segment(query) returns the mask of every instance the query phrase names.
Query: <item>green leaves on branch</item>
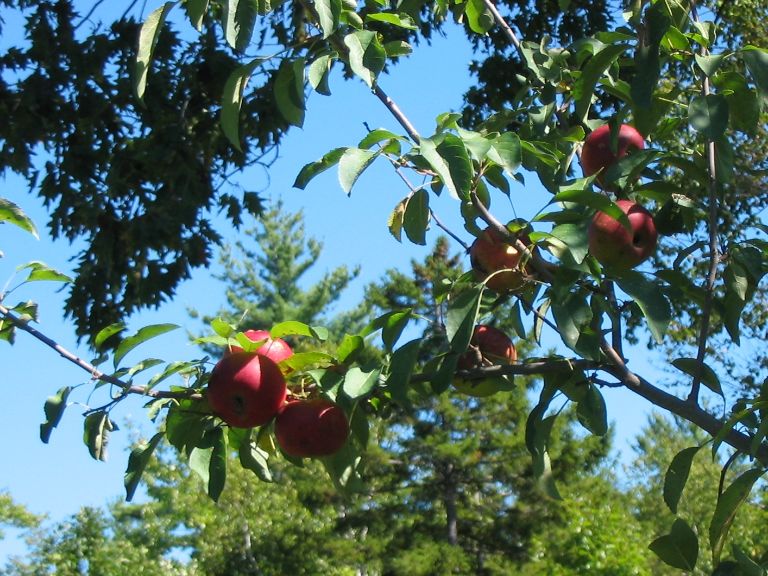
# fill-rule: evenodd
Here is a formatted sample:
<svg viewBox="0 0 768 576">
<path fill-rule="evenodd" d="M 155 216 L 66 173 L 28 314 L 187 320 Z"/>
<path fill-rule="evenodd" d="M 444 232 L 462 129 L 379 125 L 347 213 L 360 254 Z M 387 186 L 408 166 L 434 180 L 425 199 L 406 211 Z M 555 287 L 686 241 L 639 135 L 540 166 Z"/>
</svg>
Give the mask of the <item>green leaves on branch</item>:
<svg viewBox="0 0 768 576">
<path fill-rule="evenodd" d="M 378 75 L 384 68 L 387 54 L 378 37 L 377 33 L 369 30 L 358 30 L 344 37 L 344 43 L 349 50 L 349 64 L 352 71 L 366 83 L 370 88 L 374 87 Z"/>
<path fill-rule="evenodd" d="M 719 495 L 716 507 L 709 528 L 709 536 L 713 559 L 713 563 L 717 566 L 729 530 L 736 516 L 738 509 L 748 498 L 753 486 L 765 473 L 765 469 L 759 468 L 753 468 L 743 473 L 738 477 Z"/>
<path fill-rule="evenodd" d="M 4 198 L 0 198 L 0 223 L 8 223 L 16 226 L 32 234 L 35 238 L 39 238 L 37 230 L 32 220 L 14 203 Z"/>
</svg>

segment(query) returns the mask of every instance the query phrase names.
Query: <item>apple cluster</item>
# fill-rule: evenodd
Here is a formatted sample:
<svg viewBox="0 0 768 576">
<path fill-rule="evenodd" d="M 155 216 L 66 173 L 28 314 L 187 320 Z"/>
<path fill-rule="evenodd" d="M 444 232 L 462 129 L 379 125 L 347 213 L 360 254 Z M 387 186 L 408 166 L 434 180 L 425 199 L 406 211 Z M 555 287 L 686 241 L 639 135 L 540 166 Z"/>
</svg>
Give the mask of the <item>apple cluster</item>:
<svg viewBox="0 0 768 576">
<path fill-rule="evenodd" d="M 232 346 L 217 363 L 210 376 L 207 393 L 208 401 L 214 414 L 231 427 L 248 428 L 267 425 L 274 420 L 276 441 L 285 455 L 297 458 L 329 456 L 339 451 L 344 445 L 349 435 L 349 422 L 342 408 L 324 398 L 302 399 L 288 399 L 287 383 L 283 372 L 278 364 L 293 355 L 293 351 L 288 343 L 279 338 L 272 338 L 267 330 L 249 330 L 244 333 L 252 342 L 263 342 L 254 352 L 248 352 L 237 346 Z"/>
</svg>

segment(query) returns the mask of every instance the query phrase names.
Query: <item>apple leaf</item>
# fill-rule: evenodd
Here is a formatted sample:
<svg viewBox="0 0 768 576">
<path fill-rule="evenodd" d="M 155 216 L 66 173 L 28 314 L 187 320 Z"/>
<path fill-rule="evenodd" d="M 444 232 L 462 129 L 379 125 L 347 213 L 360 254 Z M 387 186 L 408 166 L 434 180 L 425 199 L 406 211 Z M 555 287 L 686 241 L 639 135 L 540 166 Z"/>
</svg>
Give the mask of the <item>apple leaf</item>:
<svg viewBox="0 0 768 576">
<path fill-rule="evenodd" d="M 223 133 L 237 150 L 242 151 L 239 139 L 239 132 L 240 114 L 245 88 L 254 70 L 266 60 L 263 58 L 258 58 L 239 67 L 232 72 L 224 84 L 222 95 L 220 122 Z"/>
<path fill-rule="evenodd" d="M 327 153 L 319 160 L 307 164 L 301 169 L 294 182 L 293 186 L 303 190 L 312 179 L 321 173 L 329 169 L 337 164 L 347 148 L 341 147 L 332 150 Z"/>
<path fill-rule="evenodd" d="M 342 387 L 345 394 L 352 399 L 360 398 L 371 392 L 378 383 L 381 372 L 379 369 L 367 372 L 357 366 L 353 366 L 346 373 Z"/>
<path fill-rule="evenodd" d="M 464 3 L 465 7 L 465 14 L 467 18 L 467 23 L 472 31 L 478 34 L 486 34 L 494 25 L 494 17 L 486 5 L 482 0 L 469 0 Z"/>
<path fill-rule="evenodd" d="M 658 83 L 660 72 L 660 61 L 659 57 L 660 45 L 671 23 L 670 19 L 666 16 L 658 6 L 653 5 L 645 11 L 644 25 L 645 25 L 644 41 L 638 45 L 635 54 L 635 63 L 636 73 L 632 79 L 630 93 L 634 104 L 639 107 L 647 109 L 651 107 L 653 100 L 653 93 Z"/>
<path fill-rule="evenodd" d="M 552 300 L 551 306 L 556 325 L 564 343 L 571 349 L 575 349 L 582 332 L 589 324 L 593 318 L 592 311 L 583 293 L 566 292 L 565 294 L 560 294 Z"/>
<path fill-rule="evenodd" d="M 261 448 L 253 441 L 252 437 L 253 431 L 248 431 L 239 446 L 238 453 L 239 461 L 242 467 L 255 473 L 258 478 L 265 482 L 272 482 L 273 478 L 268 464 L 269 453 Z"/>
<path fill-rule="evenodd" d="M 408 200 L 403 219 L 403 227 L 409 240 L 415 244 L 420 245 L 426 245 L 426 231 L 430 220 L 429 195 L 427 191 L 423 188 L 418 188 Z"/>
<path fill-rule="evenodd" d="M 649 545 L 649 549 L 655 553 L 661 560 L 672 567 L 691 572 L 695 567 L 698 557 L 699 547 L 697 535 L 693 530 L 684 520 L 677 518 L 674 522 L 669 533 L 656 539 Z"/>
<path fill-rule="evenodd" d="M 694 378 L 698 376 L 703 384 L 708 388 L 719 395 L 723 396 L 722 388 L 718 377 L 714 370 L 704 362 L 699 362 L 694 358 L 677 358 L 671 364 L 678 369 Z"/>
<path fill-rule="evenodd" d="M 446 332 L 452 351 L 461 354 L 465 352 L 470 342 L 479 310 L 483 288 L 482 284 L 466 288 L 457 294 L 452 294 L 449 300 L 445 320 Z"/>
<path fill-rule="evenodd" d="M 383 69 L 386 62 L 386 52 L 378 39 L 377 33 L 369 30 L 357 30 L 344 37 L 344 43 L 349 49 L 349 64 L 353 72 L 362 79 L 371 89 L 375 84 L 377 76 Z"/>
<path fill-rule="evenodd" d="M 59 389 L 55 395 L 48 397 L 44 405 L 44 413 L 47 420 L 40 425 L 40 438 L 43 443 L 48 443 L 52 432 L 53 428 L 57 427 L 60 422 L 66 407 L 67 398 L 72 390 L 72 386 L 67 386 Z"/>
<path fill-rule="evenodd" d="M 188 462 L 191 470 L 195 472 L 203 481 L 207 488 L 207 493 L 212 500 L 217 501 L 223 490 L 226 479 L 227 445 L 227 437 L 221 427 L 217 427 L 205 433 L 200 446 L 196 446 L 191 450 Z"/>
<path fill-rule="evenodd" d="M 4 198 L 0 198 L 0 223 L 7 222 L 16 226 L 32 234 L 37 239 L 39 239 L 39 235 L 33 222 L 21 209 L 18 205 Z"/>
<path fill-rule="evenodd" d="M 296 335 L 309 337 L 323 341 L 327 339 L 327 329 L 319 326 L 311 326 L 298 321 L 286 321 L 275 324 L 270 331 L 270 336 L 273 338 Z"/>
<path fill-rule="evenodd" d="M 577 404 L 577 416 L 580 423 L 593 434 L 597 436 L 604 436 L 608 430 L 607 414 L 606 405 L 603 396 L 595 385 L 589 385 L 585 395 Z"/>
<path fill-rule="evenodd" d="M 742 50 L 741 54 L 744 62 L 757 88 L 764 105 L 768 100 L 768 52 L 763 48 L 751 45 L 747 45 Z"/>
<path fill-rule="evenodd" d="M 709 533 L 714 565 L 718 564 L 727 534 L 735 518 L 738 509 L 748 498 L 754 484 L 766 471 L 761 468 L 753 468 L 743 473 L 738 477 L 719 495 L 715 510 L 709 526 Z"/>
<path fill-rule="evenodd" d="M 313 4 L 317 13 L 320 25 L 323 32 L 323 39 L 326 39 L 335 32 L 339 25 L 339 21 L 342 8 L 342 0 L 315 0 Z"/>
<path fill-rule="evenodd" d="M 626 271 L 616 281 L 620 288 L 634 300 L 644 315 L 652 335 L 657 342 L 661 343 L 671 320 L 672 313 L 670 305 L 662 290 L 657 283 L 647 280 L 644 275 L 633 271 Z"/>
<path fill-rule="evenodd" d="M 83 439 L 92 457 L 97 460 L 103 461 L 107 461 L 107 449 L 110 432 L 117 429 L 117 426 L 111 421 L 107 412 L 103 410 L 90 413 L 84 418 L 84 434 Z"/>
<path fill-rule="evenodd" d="M 581 74 L 573 84 L 572 95 L 576 103 L 576 114 L 581 118 L 586 118 L 597 83 L 604 74 L 607 69 L 627 50 L 628 46 L 624 44 L 612 44 L 610 45 L 605 45 L 587 61 L 582 70 Z"/>
<path fill-rule="evenodd" d="M 277 108 L 283 117 L 289 124 L 299 127 L 303 126 L 305 112 L 304 74 L 305 58 L 299 58 L 293 61 L 286 59 L 282 61 L 277 71 L 274 86 L 274 95 Z"/>
<path fill-rule="evenodd" d="M 378 151 L 356 148 L 348 148 L 343 153 L 339 161 L 339 181 L 345 193 L 350 194 L 355 183 L 361 175 L 379 155 Z"/>
<path fill-rule="evenodd" d="M 419 353 L 421 346 L 421 339 L 417 338 L 404 344 L 392 353 L 389 366 L 389 375 L 385 383 L 385 388 L 391 395 L 394 401 L 405 408 L 409 408 L 411 404 L 407 397 L 407 392 L 410 380 L 418 361 Z"/>
<path fill-rule="evenodd" d="M 17 267 L 17 270 L 30 270 L 28 277 L 23 282 L 44 281 L 51 281 L 67 283 L 72 283 L 72 278 L 65 274 L 58 271 L 39 261 L 33 261 Z"/>
<path fill-rule="evenodd" d="M 151 339 L 171 331 L 179 328 L 179 326 L 174 324 L 156 324 L 143 327 L 135 333 L 121 341 L 114 354 L 113 361 L 116 370 L 120 362 L 128 353 L 141 344 Z"/>
<path fill-rule="evenodd" d="M 422 138 L 419 143 L 419 152 L 432 167 L 454 198 L 468 199 L 472 181 L 472 169 L 470 157 L 462 141 L 456 136 L 452 134 L 447 134 L 442 137 Z"/>
<path fill-rule="evenodd" d="M 398 202 L 398 203 L 388 219 L 388 228 L 393 237 L 399 242 L 401 242 L 402 231 L 406 207 L 408 202 L 408 197 Z"/>
<path fill-rule="evenodd" d="M 323 465 L 338 490 L 343 493 L 351 493 L 358 492 L 363 489 L 364 483 L 360 475 L 360 470 L 362 459 L 358 453 L 348 441 L 341 450 L 330 456 L 321 459 Z"/>
<path fill-rule="evenodd" d="M 414 317 L 411 309 L 407 309 L 402 311 L 394 311 L 384 319 L 382 327 L 382 341 L 387 351 L 391 351 L 394 347 L 408 323 Z"/>
<path fill-rule="evenodd" d="M 403 13 L 399 14 L 389 13 L 375 13 L 366 15 L 366 20 L 369 21 L 383 22 L 397 27 L 409 30 L 417 30 L 418 28 L 415 24 L 413 18 L 407 14 Z"/>
<path fill-rule="evenodd" d="M 131 451 L 129 456 L 127 468 L 124 477 L 124 484 L 126 491 L 126 500 L 130 502 L 134 495 L 146 467 L 155 449 L 163 438 L 163 432 L 158 432 L 151 438 L 149 442 L 135 446 Z"/>
<path fill-rule="evenodd" d="M 176 3 L 170 1 L 165 3 L 150 14 L 142 25 L 139 32 L 138 47 L 136 58 L 134 65 L 134 89 L 137 100 L 142 101 L 146 86 L 148 72 L 152 59 L 154 50 L 168 13 Z"/>
<path fill-rule="evenodd" d="M 99 331 L 94 340 L 94 347 L 96 350 L 100 349 L 107 340 L 125 330 L 126 326 L 121 323 L 115 323 L 106 327 Z"/>
<path fill-rule="evenodd" d="M 243 53 L 250 42 L 253 33 L 257 15 L 257 5 L 251 0 L 226 0 L 223 2 L 222 19 L 222 26 L 224 30 L 227 43 L 235 50 Z"/>
<path fill-rule="evenodd" d="M 696 96 L 691 100 L 688 111 L 688 117 L 690 125 L 697 131 L 701 133 L 707 140 L 715 140 L 723 134 L 728 126 L 729 112 L 728 102 L 724 95 L 717 94 L 709 94 L 705 96 Z"/>
<path fill-rule="evenodd" d="M 522 146 L 519 136 L 513 132 L 505 132 L 491 141 L 491 147 L 487 154 L 488 158 L 502 167 L 504 171 L 511 175 L 516 173 L 522 162 Z"/>
<path fill-rule="evenodd" d="M 209 0 L 185 0 L 184 5 L 191 24 L 200 32 L 202 29 L 203 20 L 208 10 Z"/>
<path fill-rule="evenodd" d="M 329 85 L 329 77 L 332 64 L 335 58 L 331 55 L 325 54 L 312 61 L 308 68 L 307 74 L 309 82 L 312 87 L 317 93 L 328 96 L 332 94 Z"/>
<path fill-rule="evenodd" d="M 673 513 L 677 513 L 677 508 L 684 488 L 687 482 L 694 457 L 700 449 L 700 445 L 686 448 L 677 453 L 670 464 L 665 475 L 663 490 L 663 497 L 664 501 Z"/>
</svg>

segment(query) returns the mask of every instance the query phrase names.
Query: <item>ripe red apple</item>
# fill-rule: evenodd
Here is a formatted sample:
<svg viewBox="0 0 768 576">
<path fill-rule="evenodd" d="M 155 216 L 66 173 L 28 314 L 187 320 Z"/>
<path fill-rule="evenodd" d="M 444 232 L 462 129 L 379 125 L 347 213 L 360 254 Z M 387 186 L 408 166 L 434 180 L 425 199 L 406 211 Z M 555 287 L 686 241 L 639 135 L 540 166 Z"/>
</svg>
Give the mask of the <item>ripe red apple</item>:
<svg viewBox="0 0 768 576">
<path fill-rule="evenodd" d="M 517 268 L 524 254 L 513 245 L 506 242 L 501 235 L 494 229 L 488 226 L 473 243 L 470 248 L 470 260 L 475 276 L 479 281 L 483 281 L 494 273 L 500 270 L 505 270 L 494 275 L 487 281 L 486 286 L 497 292 L 517 291 L 524 287 L 530 274 L 524 269 Z M 527 244 L 525 236 L 522 240 Z"/>
<path fill-rule="evenodd" d="M 611 125 L 605 124 L 592 131 L 586 138 L 583 145 L 580 160 L 584 175 L 589 177 L 597 173 L 597 181 L 602 185 L 605 172 L 614 164 L 633 150 L 641 150 L 645 148 L 645 141 L 642 135 L 633 127 L 623 123 L 618 130 L 617 145 L 615 153 L 611 146 Z"/>
<path fill-rule="evenodd" d="M 207 394 L 209 403 L 214 413 L 232 427 L 249 428 L 266 424 L 278 413 L 286 398 L 286 381 L 280 369 L 274 361 L 262 355 L 245 352 L 234 352 L 224 356 L 215 366 L 210 376 Z"/>
<path fill-rule="evenodd" d="M 652 215 L 642 206 L 630 200 L 618 200 L 616 203 L 627 216 L 629 220 L 631 231 L 615 219 L 603 212 L 597 212 L 593 218 L 588 231 L 588 240 L 590 253 L 605 267 L 622 270 L 634 268 L 649 258 L 655 250 L 658 236 Z"/>
<path fill-rule="evenodd" d="M 254 342 L 266 340 L 255 352 L 260 355 L 265 356 L 277 363 L 293 355 L 293 350 L 287 342 L 279 338 L 271 338 L 269 331 L 263 330 L 247 330 L 243 334 Z M 231 346 L 231 352 L 240 352 L 244 350 L 239 346 Z"/>
<path fill-rule="evenodd" d="M 285 454 L 300 458 L 329 456 L 339 451 L 344 445 L 349 434 L 349 424 L 345 413 L 339 406 L 325 399 L 318 398 L 310 400 L 299 400 L 288 402 L 277 416 L 275 423 L 275 433 L 278 444 Z"/>
<path fill-rule="evenodd" d="M 503 332 L 491 326 L 485 325 L 476 325 L 470 343 L 470 348 L 458 361 L 457 368 L 466 370 L 494 364 L 510 364 L 516 361 L 517 357 L 516 350 L 510 338 Z M 483 397 L 491 395 L 508 386 L 510 381 L 504 376 L 474 380 L 469 380 L 461 378 L 455 378 L 453 384 L 458 391 L 476 397 Z"/>
</svg>

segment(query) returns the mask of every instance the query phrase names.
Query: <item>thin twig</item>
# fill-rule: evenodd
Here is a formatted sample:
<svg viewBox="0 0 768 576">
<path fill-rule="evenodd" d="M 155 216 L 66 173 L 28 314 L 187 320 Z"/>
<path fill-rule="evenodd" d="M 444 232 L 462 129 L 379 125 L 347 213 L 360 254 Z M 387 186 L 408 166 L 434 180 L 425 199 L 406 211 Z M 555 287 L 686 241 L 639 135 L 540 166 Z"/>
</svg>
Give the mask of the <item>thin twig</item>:
<svg viewBox="0 0 768 576">
<path fill-rule="evenodd" d="M 498 10 L 492 0 L 484 0 L 485 6 L 489 9 L 498 25 L 500 26 L 509 40 L 518 51 L 520 51 L 522 47 L 521 43 L 512 29 Z"/>
<path fill-rule="evenodd" d="M 133 385 L 114 376 L 102 372 L 94 366 L 76 355 L 14 314 L 0 303 L 0 314 L 17 328 L 28 333 L 55 351 L 64 358 L 90 374 L 93 379 L 105 382 L 119 387 L 124 395 L 133 394 L 148 396 L 155 398 L 201 398 L 200 394 L 193 394 L 185 391 L 175 392 L 150 389 L 144 386 Z"/>
<path fill-rule="evenodd" d="M 697 365 L 696 372 L 692 382 L 688 401 L 697 405 L 709 334 L 711 317 L 714 301 L 714 293 L 720 259 L 718 236 L 718 216 L 719 210 L 717 188 L 718 187 L 716 165 L 716 146 L 714 140 L 708 140 L 706 145 L 709 177 L 708 206 L 709 259 L 709 266 L 705 284 L 705 297 L 702 309 L 702 316 L 698 341 L 698 347 L 696 359 Z M 702 70 L 703 77 L 702 92 L 704 98 L 711 94 L 710 80 Z M 694 21 L 699 22 L 698 12 L 696 2 L 691 1 L 691 14 Z M 702 45 L 700 53 L 704 56 L 708 54 L 707 48 Z"/>
</svg>

